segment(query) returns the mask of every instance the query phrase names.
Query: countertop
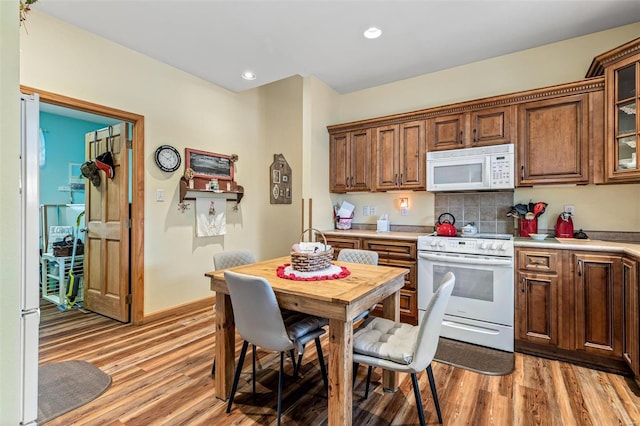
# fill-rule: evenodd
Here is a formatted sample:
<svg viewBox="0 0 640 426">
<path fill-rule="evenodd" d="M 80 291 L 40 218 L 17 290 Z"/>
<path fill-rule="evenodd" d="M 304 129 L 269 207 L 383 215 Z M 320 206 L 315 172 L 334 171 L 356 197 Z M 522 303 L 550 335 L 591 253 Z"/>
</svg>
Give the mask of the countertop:
<svg viewBox="0 0 640 426">
<path fill-rule="evenodd" d="M 624 242 L 618 242 L 588 239 L 560 238 L 550 237 L 542 241 L 536 241 L 528 238 L 516 237 L 514 240 L 514 247 L 526 247 L 556 249 L 616 252 L 640 257 L 640 244 Z"/>
<path fill-rule="evenodd" d="M 383 232 L 379 232 L 375 230 L 360 230 L 356 229 L 344 230 L 339 230 L 327 230 L 321 231 L 327 236 L 363 238 L 374 238 L 385 239 L 404 240 L 417 241 L 418 236 L 424 236 L 426 233 L 412 232 L 401 232 L 395 231 Z"/>
<path fill-rule="evenodd" d="M 528 238 L 518 237 L 514 237 L 514 247 L 523 247 L 574 250 L 595 251 L 602 251 L 627 254 L 640 258 L 640 244 L 625 242 L 618 242 L 590 239 L 558 238 L 550 237 L 542 241 L 536 241 Z M 322 232 L 327 236 L 363 238 L 372 238 L 416 241 L 419 236 L 425 235 L 425 233 L 413 232 L 400 232 L 396 231 L 386 232 L 380 232 L 373 230 L 364 230 L 352 229 L 350 230 L 326 230 Z"/>
</svg>

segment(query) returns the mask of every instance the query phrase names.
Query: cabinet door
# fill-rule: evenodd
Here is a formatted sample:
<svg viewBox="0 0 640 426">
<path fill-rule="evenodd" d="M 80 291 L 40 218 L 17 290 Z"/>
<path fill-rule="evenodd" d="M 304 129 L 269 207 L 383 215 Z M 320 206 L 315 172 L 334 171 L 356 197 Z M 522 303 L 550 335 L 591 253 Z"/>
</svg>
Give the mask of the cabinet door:
<svg viewBox="0 0 640 426">
<path fill-rule="evenodd" d="M 399 185 L 398 157 L 399 139 L 399 125 L 389 125 L 375 128 L 373 134 L 374 156 L 374 190 L 385 190 L 396 189 Z"/>
<path fill-rule="evenodd" d="M 330 135 L 330 192 L 346 192 L 349 187 L 351 177 L 350 172 L 349 143 L 349 134 L 345 132 L 341 133 Z"/>
<path fill-rule="evenodd" d="M 420 120 L 400 124 L 399 169 L 400 174 L 399 181 L 401 189 L 426 189 L 426 151 L 425 128 L 425 122 Z"/>
<path fill-rule="evenodd" d="M 640 139 L 640 132 L 637 112 L 640 105 L 640 92 L 637 88 L 640 84 L 640 55 L 636 55 L 615 65 L 606 70 L 607 94 L 607 163 L 607 182 L 640 182 L 640 169 L 637 162 L 637 144 Z"/>
<path fill-rule="evenodd" d="M 518 272 L 517 276 L 516 291 L 517 305 L 519 313 L 516 325 L 516 335 L 518 339 L 540 344 L 555 346 L 558 344 L 558 322 L 557 318 L 558 308 L 558 274 L 540 274 L 525 272 Z"/>
<path fill-rule="evenodd" d="M 369 191 L 371 188 L 371 129 L 364 129 L 358 131 L 350 132 L 349 154 L 350 164 L 350 180 L 349 191 Z"/>
<path fill-rule="evenodd" d="M 357 131 L 337 133 L 330 135 L 330 191 L 333 192 L 343 193 L 349 191 L 369 191 L 371 188 L 371 129 L 363 129 Z"/>
<path fill-rule="evenodd" d="M 523 186 L 548 183 L 588 183 L 588 144 L 589 140 L 588 105 L 588 94 L 575 95 L 526 103 L 519 106 L 518 154 L 518 185 Z"/>
<path fill-rule="evenodd" d="M 576 316 L 575 320 L 576 326 L 576 349 L 596 354 L 614 357 L 622 357 L 622 333 L 623 305 L 621 279 L 621 257 L 617 256 L 582 254 L 574 254 L 575 298 Z"/>
<path fill-rule="evenodd" d="M 640 313 L 638 281 L 638 274 L 637 261 L 625 258 L 623 262 L 624 311 L 624 330 L 623 357 L 632 370 L 635 376 L 640 376 L 640 326 L 639 317 Z"/>
<path fill-rule="evenodd" d="M 512 141 L 511 129 L 512 125 L 511 113 L 512 107 L 507 105 L 506 107 L 499 107 L 480 110 L 470 113 L 471 121 L 471 146 L 484 146 L 511 143 Z"/>
<path fill-rule="evenodd" d="M 437 117 L 428 120 L 427 125 L 428 129 L 427 136 L 427 145 L 429 151 L 434 151 L 463 148 L 465 143 L 466 118 L 466 114 L 454 114 L 450 115 Z"/>
</svg>

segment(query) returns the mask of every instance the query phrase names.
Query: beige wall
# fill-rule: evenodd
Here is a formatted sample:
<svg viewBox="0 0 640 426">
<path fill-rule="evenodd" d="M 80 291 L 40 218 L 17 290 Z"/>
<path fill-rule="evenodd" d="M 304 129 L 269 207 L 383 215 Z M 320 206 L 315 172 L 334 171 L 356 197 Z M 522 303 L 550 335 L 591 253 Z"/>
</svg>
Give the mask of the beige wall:
<svg viewBox="0 0 640 426">
<path fill-rule="evenodd" d="M 255 251 L 259 259 L 267 256 L 259 242 L 262 225 L 257 219 L 265 208 L 263 204 L 269 159 L 257 154 L 265 149 L 263 106 L 264 97 L 258 89 L 237 95 L 200 79 L 33 10 L 29 19 L 29 34 L 21 33 L 21 55 L 20 82 L 25 85 L 136 113 L 145 116 L 145 315 L 209 296 L 208 282 L 202 273 L 212 268 L 212 254 L 217 251 L 245 247 Z M 232 210 L 233 203 L 227 203 L 227 236 L 194 238 L 194 207 L 182 214 L 178 210 L 178 184 L 181 172 L 163 173 L 155 166 L 153 153 L 158 145 L 171 144 L 183 153 L 186 147 L 239 156 L 236 179 L 246 190 L 238 212 Z M 166 202 L 155 202 L 156 189 L 165 189 Z"/>
<path fill-rule="evenodd" d="M 594 56 L 635 38 L 640 34 L 640 22 L 629 25 L 466 65 L 340 96 L 339 101 L 339 120 L 332 124 L 405 112 L 463 101 L 575 81 L 583 78 Z M 551 205 L 541 219 L 552 227 L 564 204 L 574 204 L 576 208 L 575 226 L 590 230 L 640 231 L 640 185 L 618 185 L 552 188 L 516 189 L 514 196 L 516 202 L 532 199 L 546 202 Z M 384 194 L 331 194 L 333 202 L 349 201 L 358 206 L 354 222 L 373 223 L 381 213 L 389 213 L 392 224 L 415 225 L 433 225 L 435 220 L 432 194 L 421 192 L 408 192 L 411 207 L 408 216 L 401 216 L 397 201 L 402 194 L 392 192 Z M 363 205 L 376 205 L 378 216 L 362 216 Z M 602 203 L 603 198 L 613 202 Z"/>
<path fill-rule="evenodd" d="M 258 157 L 259 166 L 247 171 L 261 182 L 255 195 L 258 200 L 258 211 L 251 212 L 252 220 L 256 221 L 257 227 L 254 237 L 265 257 L 270 258 L 288 255 L 292 244 L 299 240 L 302 227 L 301 215 L 303 178 L 302 145 L 303 132 L 302 122 L 303 82 L 302 77 L 293 77 L 258 88 L 261 98 L 262 121 L 264 128 L 260 135 L 258 150 L 251 155 Z M 292 204 L 270 204 L 270 185 L 269 168 L 274 160 L 274 154 L 283 154 L 292 171 L 291 179 L 292 187 Z"/>
<path fill-rule="evenodd" d="M 20 354 L 18 340 L 20 311 L 19 306 L 19 262 L 16 244 L 19 238 L 19 217 L 17 213 L 18 194 L 20 118 L 19 97 L 19 51 L 18 6 L 17 1 L 0 1 L 0 164 L 0 242 L 0 401 L 0 423 L 15 425 L 19 423 L 18 400 L 19 371 L 17 367 Z"/>
</svg>

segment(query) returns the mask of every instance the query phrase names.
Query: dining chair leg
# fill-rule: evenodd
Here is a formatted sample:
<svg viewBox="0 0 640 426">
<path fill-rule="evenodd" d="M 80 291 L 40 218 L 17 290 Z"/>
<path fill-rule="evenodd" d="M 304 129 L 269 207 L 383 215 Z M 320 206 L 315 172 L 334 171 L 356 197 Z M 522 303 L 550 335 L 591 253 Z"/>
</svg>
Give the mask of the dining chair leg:
<svg viewBox="0 0 640 426">
<path fill-rule="evenodd" d="M 240 356 L 236 370 L 230 396 L 228 403 L 226 412 L 229 413 L 233 402 L 239 379 L 249 342 L 245 340 L 243 344 Z"/>
<path fill-rule="evenodd" d="M 280 352 L 280 365 L 278 385 L 278 390 L 277 413 L 277 425 L 280 426 L 281 422 L 281 411 L 282 399 L 283 381 L 284 359 L 284 352 Z"/>
<path fill-rule="evenodd" d="M 315 337 L 315 343 L 319 362 L 325 389 L 328 393 L 328 380 L 324 358 L 322 349 L 320 339 L 318 336 L 316 339 Z"/>
<path fill-rule="evenodd" d="M 365 394 L 364 399 L 367 399 L 368 397 L 369 390 L 371 377 L 373 367 L 370 364 L 368 367 L 366 383 Z"/>
<path fill-rule="evenodd" d="M 252 395 L 255 399 L 256 389 L 256 345 L 252 345 Z"/>
<path fill-rule="evenodd" d="M 297 374 L 297 364 L 295 358 L 295 354 L 294 349 L 291 349 L 289 353 L 290 358 L 291 358 L 294 369 L 294 376 L 298 375 Z"/>
<path fill-rule="evenodd" d="M 426 369 L 428 377 L 432 395 L 434 402 L 439 422 L 441 424 L 443 423 L 437 393 L 435 382 L 432 369 L 431 364 L 429 364 Z"/>
<path fill-rule="evenodd" d="M 418 381 L 416 373 L 411 373 L 411 377 L 413 386 L 414 393 L 416 401 L 416 406 L 420 423 L 421 426 L 425 426 L 426 424 L 423 407 L 421 395 L 420 393 Z"/>
<path fill-rule="evenodd" d="M 359 367 L 359 363 L 355 363 L 354 361 L 353 366 L 353 370 L 352 387 L 355 383 L 356 375 L 357 375 L 357 371 Z"/>
</svg>

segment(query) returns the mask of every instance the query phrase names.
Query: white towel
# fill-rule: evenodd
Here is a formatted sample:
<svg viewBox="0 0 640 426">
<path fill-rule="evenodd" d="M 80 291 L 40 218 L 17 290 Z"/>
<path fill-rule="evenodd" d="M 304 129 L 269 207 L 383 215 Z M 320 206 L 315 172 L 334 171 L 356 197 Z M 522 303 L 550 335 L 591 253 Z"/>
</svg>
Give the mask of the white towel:
<svg viewBox="0 0 640 426">
<path fill-rule="evenodd" d="M 226 234 L 226 198 L 197 198 L 195 203 L 196 225 L 196 237 L 206 237 Z"/>
</svg>

